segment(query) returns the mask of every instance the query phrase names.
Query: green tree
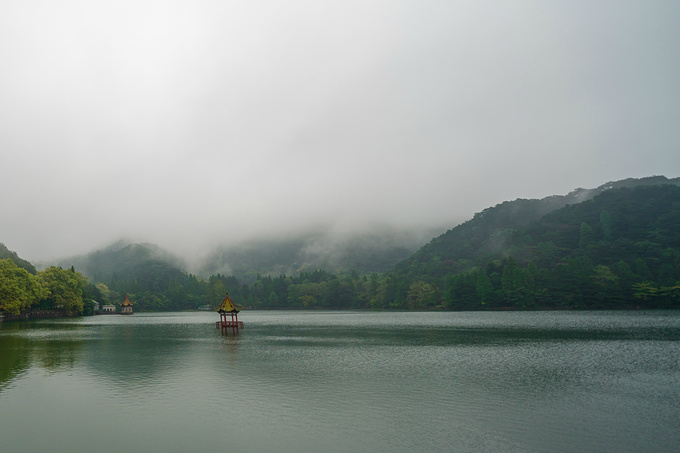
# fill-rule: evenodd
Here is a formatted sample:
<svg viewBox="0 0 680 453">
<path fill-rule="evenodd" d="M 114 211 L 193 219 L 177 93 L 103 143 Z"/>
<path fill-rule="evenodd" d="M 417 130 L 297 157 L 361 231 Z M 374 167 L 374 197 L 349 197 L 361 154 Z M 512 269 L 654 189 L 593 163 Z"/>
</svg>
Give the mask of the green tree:
<svg viewBox="0 0 680 453">
<path fill-rule="evenodd" d="M 312 283 L 306 280 L 306 283 L 298 284 L 291 284 L 288 288 L 288 297 L 287 301 L 289 306 L 292 307 L 317 308 L 318 304 L 323 292 L 325 283 Z"/>
<path fill-rule="evenodd" d="M 651 282 L 645 281 L 633 285 L 633 297 L 638 300 L 642 301 L 645 305 L 649 306 L 653 306 L 655 300 L 658 295 L 659 289 Z"/>
<path fill-rule="evenodd" d="M 83 302 L 84 306 L 83 313 L 85 315 L 94 315 L 96 303 L 101 303 L 104 299 L 99 287 L 87 281 L 85 281 L 83 289 Z"/>
<path fill-rule="evenodd" d="M 420 310 L 434 307 L 438 301 L 438 290 L 435 286 L 422 281 L 423 280 L 418 280 L 411 285 L 408 291 L 407 297 L 408 309 L 416 309 Z"/>
<path fill-rule="evenodd" d="M 612 241 L 611 217 L 608 211 L 602 210 L 600 214 L 600 227 L 602 234 L 602 239 L 605 241 Z"/>
<path fill-rule="evenodd" d="M 267 305 L 271 308 L 278 308 L 279 304 L 279 298 L 276 292 L 272 291 L 269 295 L 267 299 Z"/>
<path fill-rule="evenodd" d="M 79 314 L 83 312 L 83 288 L 86 278 L 81 274 L 72 270 L 65 270 L 59 267 L 52 266 L 38 273 L 38 279 L 43 287 L 44 293 L 43 301 L 51 308 L 64 310 L 69 315 Z"/>
<path fill-rule="evenodd" d="M 101 295 L 101 299 L 100 303 L 108 303 L 110 299 L 110 290 L 106 284 L 100 282 L 95 285 Z"/>
<path fill-rule="evenodd" d="M 599 265 L 594 268 L 593 276 L 591 277 L 595 285 L 595 298 L 599 304 L 603 304 L 610 300 L 616 299 L 616 296 L 618 292 L 618 277 L 607 265 Z"/>
<path fill-rule="evenodd" d="M 659 289 L 659 294 L 662 299 L 662 308 L 680 308 L 680 285 L 676 285 L 671 287 L 663 287 Z"/>
<path fill-rule="evenodd" d="M 446 278 L 446 287 L 444 297 L 444 301 L 447 308 L 455 310 L 467 310 L 478 309 L 481 303 L 476 292 L 476 276 L 473 274 L 464 274 L 460 273 Z"/>
<path fill-rule="evenodd" d="M 477 275 L 476 286 L 476 293 L 481 302 L 481 304 L 486 306 L 490 302 L 494 289 L 490 279 L 484 271 L 479 271 Z"/>
<path fill-rule="evenodd" d="M 2 259 L 0 262 L 0 309 L 11 314 L 18 314 L 23 310 L 29 309 L 32 305 L 38 302 L 42 296 L 43 292 L 41 287 L 36 278 L 25 269 L 18 266 L 10 259 Z"/>
<path fill-rule="evenodd" d="M 593 229 L 586 222 L 582 222 L 580 226 L 580 236 L 578 245 L 580 249 L 585 249 L 594 244 L 594 236 Z"/>
<path fill-rule="evenodd" d="M 351 280 L 346 278 L 341 279 L 331 279 L 326 283 L 322 297 L 324 308 L 345 309 L 351 308 L 352 304 L 356 299 L 356 295 L 354 286 Z"/>
<path fill-rule="evenodd" d="M 503 269 L 502 280 L 502 287 L 506 306 L 513 307 L 525 307 L 527 299 L 527 281 L 529 280 L 533 286 L 533 278 L 524 270 L 518 266 L 511 256 L 507 260 Z"/>
</svg>

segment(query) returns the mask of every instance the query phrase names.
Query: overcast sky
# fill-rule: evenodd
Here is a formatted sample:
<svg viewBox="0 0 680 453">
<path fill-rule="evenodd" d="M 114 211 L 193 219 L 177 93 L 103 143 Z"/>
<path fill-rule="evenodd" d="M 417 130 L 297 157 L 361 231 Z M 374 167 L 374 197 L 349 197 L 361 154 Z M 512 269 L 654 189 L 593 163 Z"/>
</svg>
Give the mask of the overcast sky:
<svg viewBox="0 0 680 453">
<path fill-rule="evenodd" d="M 655 175 L 680 176 L 680 2 L 676 0 L 453 1 L 151 0 L 1 0 L 0 9 L 0 241 L 30 261 L 87 252 L 123 237 L 152 242 L 182 254 L 197 252 L 216 242 L 234 242 L 257 235 L 287 233 L 322 221 L 344 231 L 379 223 L 401 227 L 454 226 L 485 208 L 507 200 L 565 194 L 578 187 L 592 188 L 612 180 Z"/>
</svg>

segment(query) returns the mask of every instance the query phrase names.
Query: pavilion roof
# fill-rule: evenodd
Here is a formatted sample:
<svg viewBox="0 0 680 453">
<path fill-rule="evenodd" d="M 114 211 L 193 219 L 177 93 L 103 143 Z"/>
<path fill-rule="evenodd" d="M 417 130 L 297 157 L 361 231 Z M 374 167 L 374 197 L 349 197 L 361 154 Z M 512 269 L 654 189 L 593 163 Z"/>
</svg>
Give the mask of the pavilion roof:
<svg viewBox="0 0 680 453">
<path fill-rule="evenodd" d="M 243 307 L 234 303 L 229 297 L 227 293 L 225 298 L 222 303 L 217 310 L 219 312 L 234 313 L 238 313 Z"/>
<path fill-rule="evenodd" d="M 127 295 L 125 296 L 125 300 L 119 305 L 124 306 L 133 306 L 134 304 L 129 299 Z"/>
</svg>

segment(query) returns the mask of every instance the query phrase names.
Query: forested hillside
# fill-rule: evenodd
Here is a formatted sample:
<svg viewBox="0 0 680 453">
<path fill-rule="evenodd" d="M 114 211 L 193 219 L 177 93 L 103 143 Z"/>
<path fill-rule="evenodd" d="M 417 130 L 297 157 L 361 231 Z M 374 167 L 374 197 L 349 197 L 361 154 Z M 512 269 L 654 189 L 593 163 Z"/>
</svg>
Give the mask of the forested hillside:
<svg viewBox="0 0 680 453">
<path fill-rule="evenodd" d="M 69 313 L 87 312 L 91 299 L 103 303 L 120 303 L 127 294 L 136 304 L 135 311 L 154 311 L 194 309 L 202 305 L 218 305 L 227 290 L 235 301 L 252 309 L 438 309 L 461 310 L 642 308 L 680 308 L 680 181 L 658 177 L 608 183 L 596 189 L 579 189 L 565 196 L 506 202 L 480 212 L 471 219 L 436 238 L 385 274 L 342 267 L 342 272 L 304 268 L 275 276 L 256 273 L 247 281 L 221 272 L 202 279 L 179 268 L 181 261 L 152 244 L 119 244 L 61 264 L 66 270 L 53 266 L 35 275 L 35 268 L 4 247 L 0 248 L 2 271 L 0 278 L 0 306 L 13 313 L 32 308 L 68 308 Z M 276 262 L 285 263 L 288 256 L 295 260 L 303 243 L 290 243 L 288 248 L 269 250 L 243 250 L 244 268 L 254 269 L 274 256 Z M 66 296 L 54 297 L 66 287 L 71 292 Z M 359 259 L 369 259 L 369 254 L 361 254 Z"/>
<path fill-rule="evenodd" d="M 10 250 L 2 243 L 0 243 L 0 259 L 9 259 L 13 261 L 17 266 L 26 270 L 31 274 L 35 275 L 37 272 L 35 267 L 29 262 L 19 257 L 15 252 Z"/>
<path fill-rule="evenodd" d="M 382 226 L 354 234 L 338 234 L 321 228 L 294 236 L 253 240 L 230 247 L 218 247 L 205 261 L 198 272 L 202 275 L 226 274 L 235 276 L 250 285 L 256 280 L 258 275 L 275 276 L 283 274 L 295 276 L 303 272 L 322 270 L 333 273 L 344 273 L 353 271 L 363 274 L 388 272 L 397 263 L 413 254 L 417 249 L 430 240 L 435 230 L 423 231 L 399 230 Z"/>
<path fill-rule="evenodd" d="M 10 252 L 11 258 L 0 259 L 0 322 L 6 317 L 21 317 L 23 313 L 33 310 L 48 311 L 60 316 L 70 316 L 93 313 L 92 299 L 99 294 L 97 288 L 89 282 L 87 278 L 73 268 L 67 269 L 51 266 L 38 272 L 31 272 L 24 267 L 17 265 L 16 260 L 23 263 L 14 252 Z"/>
<path fill-rule="evenodd" d="M 607 308 L 641 306 L 660 307 L 679 306 L 680 293 L 680 186 L 665 185 L 606 190 L 593 199 L 554 211 L 535 221 L 519 226 L 511 221 L 500 223 L 496 221 L 516 203 L 519 215 L 527 204 L 525 200 L 505 204 L 476 216 L 474 221 L 460 226 L 437 239 L 397 267 L 392 277 L 398 280 L 421 281 L 441 289 L 443 303 L 450 309 L 517 308 Z M 487 214 L 492 214 L 494 221 L 484 222 Z"/>
<path fill-rule="evenodd" d="M 396 275 L 438 283 L 444 276 L 470 270 L 481 262 L 506 257 L 513 253 L 517 246 L 516 239 L 519 231 L 548 214 L 569 205 L 577 205 L 609 190 L 642 186 L 674 185 L 680 187 L 680 178 L 668 179 L 662 176 L 656 176 L 640 179 L 628 179 L 604 184 L 595 189 L 577 189 L 565 196 L 551 196 L 541 199 L 522 199 L 507 201 L 479 212 L 470 220 L 435 238 L 410 257 L 394 266 Z"/>
<path fill-rule="evenodd" d="M 117 303 L 121 302 L 127 293 L 138 304 L 137 308 L 149 311 L 190 309 L 207 303 L 205 296 L 205 285 L 195 276 L 187 273 L 180 268 L 182 264 L 181 260 L 153 244 L 139 244 L 119 242 L 103 250 L 95 251 L 85 256 L 73 258 L 74 266 L 93 282 L 98 284 L 101 292 L 98 301 Z M 68 265 L 70 261 L 66 260 L 61 264 Z"/>
</svg>

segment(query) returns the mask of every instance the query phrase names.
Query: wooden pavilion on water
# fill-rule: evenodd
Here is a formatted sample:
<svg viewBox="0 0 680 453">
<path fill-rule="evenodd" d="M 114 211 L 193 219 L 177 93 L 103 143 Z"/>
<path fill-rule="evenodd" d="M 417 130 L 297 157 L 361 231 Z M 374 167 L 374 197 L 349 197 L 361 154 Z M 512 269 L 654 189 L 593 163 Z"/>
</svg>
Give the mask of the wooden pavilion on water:
<svg viewBox="0 0 680 453">
<path fill-rule="evenodd" d="M 214 308 L 220 315 L 220 321 L 216 321 L 216 328 L 221 328 L 223 335 L 228 333 L 227 329 L 231 328 L 233 333 L 237 334 L 240 328 L 243 328 L 243 322 L 238 321 L 238 314 L 242 309 L 243 307 L 234 303 L 229 297 L 228 291 L 225 298 L 222 303 L 218 308 Z M 226 316 L 230 314 L 230 319 Z"/>
<path fill-rule="evenodd" d="M 133 314 L 133 310 L 132 308 L 134 304 L 129 299 L 127 295 L 126 295 L 124 301 L 120 304 L 121 308 L 121 314 Z"/>
</svg>

